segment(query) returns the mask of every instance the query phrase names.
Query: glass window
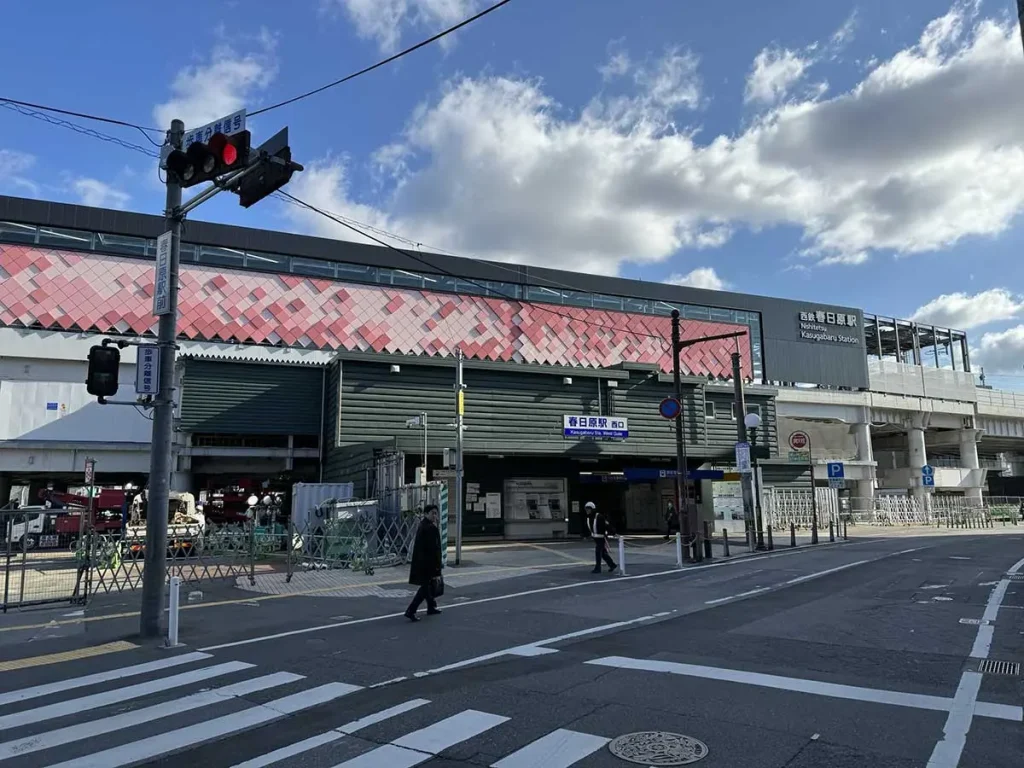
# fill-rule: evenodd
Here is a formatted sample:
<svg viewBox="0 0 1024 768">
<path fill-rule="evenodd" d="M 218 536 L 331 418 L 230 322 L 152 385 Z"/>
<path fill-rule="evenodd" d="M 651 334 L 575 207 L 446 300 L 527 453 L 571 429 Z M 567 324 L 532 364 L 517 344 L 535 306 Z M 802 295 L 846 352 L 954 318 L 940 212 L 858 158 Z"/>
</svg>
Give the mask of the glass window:
<svg viewBox="0 0 1024 768">
<path fill-rule="evenodd" d="M 240 267 L 244 266 L 245 253 L 234 249 L 203 246 L 199 248 L 198 260 L 201 264 L 232 267 Z"/>
<path fill-rule="evenodd" d="M 481 284 L 486 286 L 486 295 L 512 300 L 518 300 L 522 298 L 524 292 L 523 287 L 517 284 L 513 284 L 502 282 L 485 281 Z M 478 289 L 473 292 L 480 292 Z"/>
<path fill-rule="evenodd" d="M 562 303 L 562 297 L 561 292 L 547 288 L 538 286 L 527 286 L 526 291 L 526 299 L 529 301 L 534 301 L 552 303 Z"/>
<path fill-rule="evenodd" d="M 594 295 L 586 292 L 568 291 L 562 291 L 562 303 L 570 305 L 591 308 L 594 304 Z M 621 300 L 618 305 L 621 309 Z"/>
<path fill-rule="evenodd" d="M 667 303 L 660 301 L 655 301 L 651 308 L 653 314 L 660 315 L 670 315 L 675 307 Z"/>
<path fill-rule="evenodd" d="M 69 248 L 86 249 L 92 250 L 93 244 L 93 237 L 92 233 L 75 230 L 70 230 L 40 227 L 38 244 Z"/>
<path fill-rule="evenodd" d="M 338 278 L 344 280 L 350 280 L 354 282 L 373 283 L 379 282 L 378 268 L 370 266 L 345 263 L 338 263 L 335 265 Z"/>
<path fill-rule="evenodd" d="M 711 320 L 711 309 L 706 307 L 698 307 L 690 305 L 683 306 L 683 316 L 688 319 Z"/>
<path fill-rule="evenodd" d="M 623 304 L 624 310 L 628 312 L 642 313 L 645 314 L 650 312 L 650 304 L 647 300 L 629 298 L 625 298 Z"/>
<path fill-rule="evenodd" d="M 437 281 L 423 275 L 408 271 L 395 269 L 392 273 L 392 285 L 419 288 L 421 289 L 432 286 Z"/>
<path fill-rule="evenodd" d="M 619 311 L 623 310 L 624 306 L 624 301 L 622 297 L 598 294 L 593 294 L 593 305 L 595 308 Z"/>
<path fill-rule="evenodd" d="M 96 249 L 104 252 L 129 255 L 144 258 L 147 254 L 147 240 L 139 238 L 105 234 L 96 234 Z"/>
<path fill-rule="evenodd" d="M 263 252 L 246 252 L 245 257 L 245 266 L 250 269 L 274 272 L 284 272 L 288 271 L 288 257 L 280 254 L 275 254 Z"/>
<path fill-rule="evenodd" d="M 196 248 L 193 244 L 180 243 L 180 253 L 179 258 L 180 262 L 194 262 L 196 259 Z M 155 259 L 155 241 L 151 241 L 148 249 Z"/>
<path fill-rule="evenodd" d="M 0 241 L 18 243 L 35 243 L 37 235 L 37 228 L 34 226 L 10 222 L 0 222 Z"/>
<path fill-rule="evenodd" d="M 731 310 L 715 308 L 710 308 L 710 319 L 715 322 L 730 323 L 735 323 L 736 321 L 735 313 Z"/>
<path fill-rule="evenodd" d="M 762 416 L 761 408 L 761 404 L 748 404 L 744 407 L 746 408 L 746 413 L 749 414 L 753 413 L 758 415 L 758 418 Z"/>
<path fill-rule="evenodd" d="M 715 403 L 710 401 L 705 401 L 705 417 L 708 419 L 712 419 L 716 418 L 716 414 Z"/>
<path fill-rule="evenodd" d="M 716 405 L 716 418 L 735 419 L 735 404 L 732 402 L 727 403 L 723 402 L 718 402 Z"/>
<path fill-rule="evenodd" d="M 293 257 L 291 260 L 291 272 L 295 274 L 307 275 L 311 276 L 333 278 L 335 273 L 335 266 L 332 262 L 320 261 L 322 260 L 299 258 Z"/>
<path fill-rule="evenodd" d="M 966 371 L 966 362 L 964 358 L 964 349 L 966 345 L 966 335 L 955 331 L 952 335 L 953 359 L 955 369 L 959 371 Z"/>
</svg>

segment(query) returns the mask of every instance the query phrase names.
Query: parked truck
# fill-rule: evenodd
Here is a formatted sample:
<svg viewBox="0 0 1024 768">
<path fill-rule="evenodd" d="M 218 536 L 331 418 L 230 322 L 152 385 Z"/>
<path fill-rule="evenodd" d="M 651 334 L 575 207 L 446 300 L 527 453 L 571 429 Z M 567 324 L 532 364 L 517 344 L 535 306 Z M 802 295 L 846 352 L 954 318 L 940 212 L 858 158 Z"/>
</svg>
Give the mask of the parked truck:
<svg viewBox="0 0 1024 768">
<path fill-rule="evenodd" d="M 167 540 L 168 556 L 175 557 L 187 556 L 201 551 L 207 528 L 205 516 L 196 507 L 194 495 L 186 492 L 170 492 L 167 512 L 168 520 Z M 149 492 L 147 490 L 138 494 L 132 502 L 124 538 L 125 557 L 142 557 L 145 551 L 146 521 L 149 513 L 148 504 Z"/>
</svg>

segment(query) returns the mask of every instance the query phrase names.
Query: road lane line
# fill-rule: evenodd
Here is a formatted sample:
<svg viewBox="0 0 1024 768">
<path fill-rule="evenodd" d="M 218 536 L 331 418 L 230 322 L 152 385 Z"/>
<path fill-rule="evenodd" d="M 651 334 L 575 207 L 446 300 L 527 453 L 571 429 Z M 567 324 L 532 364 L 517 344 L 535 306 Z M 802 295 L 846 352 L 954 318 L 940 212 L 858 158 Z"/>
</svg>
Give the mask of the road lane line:
<svg viewBox="0 0 1024 768">
<path fill-rule="evenodd" d="M 46 684 L 0 694 L 0 706 L 41 697 L 74 689 L 148 673 L 211 658 L 211 654 L 195 652 L 170 657 L 154 661 Z"/>
<path fill-rule="evenodd" d="M 745 592 L 730 596 L 707 601 L 705 601 L 705 605 L 716 605 L 721 603 L 754 595 L 768 591 L 772 587 L 761 587 Z"/>
<path fill-rule="evenodd" d="M 793 585 L 834 573 L 865 564 L 874 561 L 865 559 L 826 570 L 798 577 L 784 582 L 785 585 Z M 896 553 L 898 556 L 914 550 L 909 550 L 904 552 Z"/>
<path fill-rule="evenodd" d="M 662 661 L 613 656 L 584 662 L 585 664 L 624 669 L 666 673 L 684 676 L 738 683 L 794 692 L 813 694 L 827 697 L 870 702 L 905 707 L 938 711 L 949 711 L 951 700 L 945 697 L 844 685 L 800 678 L 796 678 L 722 668 Z"/>
<path fill-rule="evenodd" d="M 0 718 L 0 730 L 65 716 L 120 703 L 152 694 L 184 686 L 251 668 L 256 665 L 244 662 L 233 661 L 183 673 L 165 678 L 159 678 L 124 688 L 119 688 L 75 699 L 61 701 L 45 706 L 13 713 Z"/>
<path fill-rule="evenodd" d="M 117 641 L 110 643 L 62 652 L 0 662 L 0 672 L 5 672 L 83 659 L 128 650 L 135 650 L 138 646 L 133 643 L 125 641 Z"/>
<path fill-rule="evenodd" d="M 311 737 L 242 763 L 237 764 L 232 768 L 263 768 L 312 750 L 320 746 L 331 743 L 365 728 L 430 703 L 427 699 L 414 699 L 390 708 L 374 713 L 330 731 Z"/>
<path fill-rule="evenodd" d="M 116 768 L 141 763 L 172 752 L 181 751 L 238 732 L 251 729 L 283 718 L 287 716 L 335 700 L 361 688 L 343 683 L 330 683 L 214 719 L 205 721 L 130 743 L 63 762 L 49 768 Z"/>
<path fill-rule="evenodd" d="M 304 679 L 302 675 L 278 672 L 243 682 L 202 692 L 141 709 L 45 732 L 32 736 L 0 744 L 0 761 L 98 736 L 226 701 L 231 698 L 238 697 Z"/>
<path fill-rule="evenodd" d="M 782 557 L 787 557 L 812 552 L 870 543 L 875 540 L 867 540 L 855 542 L 841 542 L 802 547 L 791 551 L 718 562 L 697 566 L 691 566 L 629 576 L 621 576 L 613 579 L 591 580 L 540 588 L 476 599 L 447 605 L 446 610 L 459 609 L 466 607 L 571 589 L 585 588 L 597 585 L 617 584 L 672 575 L 681 575 Z M 386 614 L 292 630 L 204 647 L 198 650 L 214 651 L 311 633 L 353 626 L 402 617 L 402 612 Z M 904 553 L 893 552 L 865 562 L 873 562 Z"/>
<path fill-rule="evenodd" d="M 539 766 L 546 768 L 568 768 L 606 745 L 611 739 L 564 729 L 558 729 L 531 743 L 516 752 L 493 764 L 491 768 L 535 768 Z"/>
<path fill-rule="evenodd" d="M 974 716 L 983 713 L 979 710 L 977 699 L 983 678 L 981 673 L 968 670 L 963 672 L 940 740 L 936 743 L 926 768 L 957 768 L 964 749 Z M 994 623 L 1010 582 L 1008 578 L 1003 578 L 991 591 L 983 616 L 990 623 L 979 626 L 970 657 L 984 659 L 988 657 L 994 635 Z M 1007 575 L 1017 574 L 1024 565 L 1024 557 L 1008 570 Z"/>
</svg>

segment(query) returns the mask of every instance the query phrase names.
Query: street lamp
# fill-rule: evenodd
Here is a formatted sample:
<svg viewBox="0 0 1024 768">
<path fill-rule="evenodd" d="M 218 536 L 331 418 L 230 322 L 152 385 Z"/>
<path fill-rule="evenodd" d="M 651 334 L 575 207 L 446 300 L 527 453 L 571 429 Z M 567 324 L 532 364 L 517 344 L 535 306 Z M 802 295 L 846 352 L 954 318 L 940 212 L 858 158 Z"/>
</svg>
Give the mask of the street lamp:
<svg viewBox="0 0 1024 768">
<path fill-rule="evenodd" d="M 755 411 L 745 415 L 743 420 L 749 434 L 751 463 L 751 470 L 756 519 L 757 550 L 765 551 L 764 530 L 762 512 L 761 496 L 757 478 L 757 455 L 756 451 L 757 431 L 761 425 L 761 418 Z"/>
</svg>

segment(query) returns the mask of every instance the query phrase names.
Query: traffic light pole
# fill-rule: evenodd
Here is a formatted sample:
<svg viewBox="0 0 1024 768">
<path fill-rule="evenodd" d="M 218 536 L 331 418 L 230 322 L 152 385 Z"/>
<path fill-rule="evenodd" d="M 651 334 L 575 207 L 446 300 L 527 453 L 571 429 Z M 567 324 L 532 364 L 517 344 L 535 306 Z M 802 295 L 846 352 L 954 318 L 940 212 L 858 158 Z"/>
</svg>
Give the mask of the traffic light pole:
<svg viewBox="0 0 1024 768">
<path fill-rule="evenodd" d="M 182 188 L 175 174 L 168 172 L 166 179 L 166 195 L 165 218 L 167 230 L 172 233 L 169 265 L 168 288 L 170 312 L 159 317 L 158 340 L 160 367 L 160 391 L 154 402 L 146 529 L 145 561 L 140 624 L 140 634 L 144 637 L 155 638 L 161 635 L 166 567 L 167 533 L 172 456 L 173 422 L 175 391 L 174 380 L 180 247 Z M 173 119 L 167 140 L 174 149 L 181 149 L 185 123 Z"/>
<path fill-rule="evenodd" d="M 455 501 L 456 510 L 455 521 L 456 529 L 455 533 L 456 547 L 455 561 L 456 565 L 461 565 L 464 494 L 464 392 L 465 388 L 463 376 L 463 368 L 464 355 L 461 346 L 457 349 L 456 398 L 456 460 Z"/>
</svg>

